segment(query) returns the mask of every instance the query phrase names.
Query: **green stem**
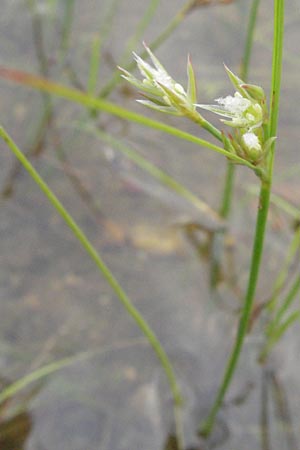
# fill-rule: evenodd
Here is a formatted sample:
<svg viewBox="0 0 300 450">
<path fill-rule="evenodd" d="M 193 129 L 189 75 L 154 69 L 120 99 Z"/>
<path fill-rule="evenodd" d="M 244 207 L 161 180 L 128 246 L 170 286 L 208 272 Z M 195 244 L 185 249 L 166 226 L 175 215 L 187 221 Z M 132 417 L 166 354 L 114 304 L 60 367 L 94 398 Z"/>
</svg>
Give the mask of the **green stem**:
<svg viewBox="0 0 300 450">
<path fill-rule="evenodd" d="M 247 81 L 251 56 L 253 43 L 254 33 L 257 17 L 258 8 L 260 0 L 253 0 L 251 8 L 247 30 L 244 50 L 240 72 L 240 78 L 246 82 Z M 219 213 L 223 219 L 227 219 L 230 213 L 234 189 L 235 167 L 229 159 L 227 162 L 223 193 Z M 221 254 L 223 246 L 224 232 L 222 234 L 213 236 L 212 247 L 213 250 L 211 255 L 210 274 L 210 285 L 212 290 L 215 290 L 220 276 L 221 267 L 220 266 Z"/>
<path fill-rule="evenodd" d="M 233 377 L 243 346 L 244 340 L 247 332 L 256 290 L 264 244 L 265 232 L 270 200 L 271 188 L 273 173 L 274 151 L 274 144 L 267 162 L 267 173 L 265 177 L 261 179 L 261 184 L 259 200 L 259 207 L 257 215 L 255 235 L 253 244 L 251 264 L 247 289 L 243 308 L 240 320 L 236 339 L 225 369 L 224 375 L 211 410 L 208 416 L 204 422 L 200 427 L 200 432 L 203 436 L 207 436 L 212 432 L 217 414 L 222 404 Z M 272 96 L 270 122 L 270 136 L 276 136 L 278 118 L 280 89 L 284 27 L 284 0 L 274 0 L 274 29 L 272 79 L 271 88 Z"/>
<path fill-rule="evenodd" d="M 151 0 L 144 14 L 138 24 L 133 34 L 129 39 L 126 46 L 124 53 L 120 61 L 120 65 L 126 64 L 127 61 L 130 56 L 132 51 L 134 50 L 144 34 L 146 30 L 153 18 L 160 3 L 160 0 Z"/>
<path fill-rule="evenodd" d="M 160 1 L 158 0 L 151 0 L 150 3 L 138 25 L 133 35 L 129 39 L 127 43 L 126 47 L 121 57 L 118 65 L 122 67 L 128 67 L 128 63 L 127 60 L 131 53 L 135 48 L 137 44 L 140 40 L 145 30 L 151 21 L 156 10 L 159 5 Z M 101 98 L 104 98 L 108 96 L 119 82 L 121 78 L 120 73 L 117 68 L 111 75 L 109 81 L 105 85 L 100 91 L 98 96 Z"/>
<path fill-rule="evenodd" d="M 21 151 L 2 127 L 0 127 L 0 135 L 7 144 L 11 150 L 21 163 L 57 211 L 94 262 L 125 308 L 144 334 L 153 348 L 166 374 L 174 399 L 175 405 L 180 405 L 182 401 L 180 390 L 176 380 L 175 373 L 166 353 L 162 347 L 158 339 L 148 324 L 136 308 L 106 265 L 92 244 L 61 203 Z"/>
<path fill-rule="evenodd" d="M 258 9 L 261 0 L 253 0 L 250 11 L 245 43 L 241 67 L 239 77 L 246 82 L 247 82 L 249 71 L 250 62 L 252 51 L 254 35 L 255 27 L 256 26 Z M 231 162 L 229 161 L 227 166 L 223 196 L 221 204 L 220 211 L 221 216 L 225 219 L 228 217 L 232 200 L 234 183 L 235 168 Z"/>
<path fill-rule="evenodd" d="M 211 433 L 215 420 L 217 414 L 221 406 L 226 393 L 232 380 L 243 345 L 245 336 L 247 332 L 253 304 L 259 272 L 264 240 L 269 205 L 270 193 L 270 183 L 262 182 L 259 200 L 259 208 L 257 216 L 256 228 L 252 254 L 251 266 L 250 271 L 247 291 L 243 309 L 239 324 L 236 340 L 228 361 L 223 378 L 212 408 L 209 415 L 201 427 L 200 431 L 202 435 L 207 436 Z"/>
<path fill-rule="evenodd" d="M 223 218 L 227 218 L 229 214 L 231 206 L 234 181 L 234 176 L 235 168 L 232 162 L 228 161 L 227 164 L 226 178 L 225 181 L 223 196 L 221 204 L 220 212 L 220 216 Z"/>
<path fill-rule="evenodd" d="M 223 136 L 220 130 L 215 127 L 209 122 L 201 116 L 198 116 L 202 118 L 194 121 L 197 123 L 203 128 L 207 131 L 218 140 L 221 142 L 223 142 Z"/>
<path fill-rule="evenodd" d="M 279 112 L 279 102 L 280 96 L 281 76 L 282 58 L 283 46 L 284 24 L 284 10 L 285 0 L 274 0 L 274 26 L 273 49 L 272 74 L 271 90 L 270 109 L 270 129 L 269 136 L 276 136 Z M 273 150 L 271 153 L 274 158 L 274 144 L 273 146 Z"/>
<path fill-rule="evenodd" d="M 209 272 L 210 284 L 211 292 L 214 293 L 220 279 L 221 265 L 221 256 L 224 246 L 224 235 L 226 232 L 225 228 L 219 232 L 213 234 L 211 242 L 210 257 L 210 268 Z M 232 197 L 234 182 L 234 176 L 235 168 L 233 163 L 227 160 L 227 166 L 226 175 L 221 206 L 219 213 L 220 217 L 224 219 L 228 218 L 231 207 Z"/>
<path fill-rule="evenodd" d="M 270 441 L 270 436 L 269 403 L 269 374 L 265 367 L 263 367 L 262 370 L 261 394 L 260 420 L 261 448 L 263 450 L 271 450 Z"/>
<path fill-rule="evenodd" d="M 97 85 L 99 77 L 103 46 L 109 35 L 111 31 L 117 7 L 120 1 L 121 0 L 111 0 L 109 3 L 106 11 L 102 12 L 101 19 L 101 24 L 99 32 L 96 33 L 92 41 L 91 50 L 90 62 L 89 67 L 88 92 L 91 95 L 96 95 Z M 91 110 L 92 114 L 90 115 L 94 116 L 95 111 Z M 115 75 L 113 73 L 112 77 Z"/>
<path fill-rule="evenodd" d="M 74 16 L 74 12 L 75 0 L 66 0 L 64 6 L 63 18 L 62 23 L 61 34 L 61 38 L 59 50 L 59 60 L 61 64 L 64 61 L 67 51 L 69 47 L 70 39 L 72 28 L 72 24 Z"/>
</svg>

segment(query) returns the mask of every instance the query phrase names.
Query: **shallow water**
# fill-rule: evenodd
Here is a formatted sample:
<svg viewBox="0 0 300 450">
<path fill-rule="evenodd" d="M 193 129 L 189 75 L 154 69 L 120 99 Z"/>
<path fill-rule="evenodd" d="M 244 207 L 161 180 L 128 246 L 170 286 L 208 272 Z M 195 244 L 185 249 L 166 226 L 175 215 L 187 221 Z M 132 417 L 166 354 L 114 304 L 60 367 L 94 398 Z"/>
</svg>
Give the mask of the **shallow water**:
<svg viewBox="0 0 300 450">
<path fill-rule="evenodd" d="M 210 219 L 162 187 L 106 144 L 92 136 L 74 129 L 74 122 L 84 118 L 82 109 L 55 99 L 53 120 L 36 149 L 35 165 L 102 254 L 106 262 L 162 341 L 174 363 L 187 400 L 183 420 L 187 449 L 266 450 L 261 437 L 268 417 L 271 450 L 298 449 L 293 439 L 300 439 L 299 324 L 290 330 L 276 350 L 267 370 L 263 371 L 255 359 L 261 336 L 259 327 L 248 339 L 236 377 L 211 442 L 200 442 L 195 430 L 212 402 L 235 331 L 239 300 L 231 288 L 222 283 L 219 298 L 212 298 L 209 286 L 209 267 L 205 256 L 200 256 L 184 225 L 198 223 L 209 231 L 214 225 Z M 20 170 L 10 181 L 11 195 L 1 200 L 0 345 L 0 373 L 4 385 L 49 362 L 87 351 L 92 352 L 19 395 L 1 411 L 0 443 L 3 450 L 163 450 L 173 430 L 170 398 L 155 356 L 91 262 L 27 175 Z M 228 92 L 229 84 L 225 78 L 222 65 L 224 61 L 235 71 L 239 66 L 249 1 L 243 0 L 224 6 L 200 8 L 193 12 L 157 52 L 173 76 L 184 84 L 186 53 L 191 53 L 199 82 L 199 97 L 203 103 Z M 223 160 L 208 151 L 135 125 L 127 126 L 103 114 L 99 119 L 106 129 L 128 143 L 190 188 L 217 209 L 225 166 Z M 288 2 L 282 104 L 274 189 L 299 207 L 299 155 L 296 144 L 300 117 L 297 99 L 299 93 L 298 54 L 300 11 L 296 0 Z M 58 1 L 58 17 L 54 13 L 55 1 L 38 1 L 43 28 L 51 78 L 70 85 L 68 71 L 71 67 L 80 82 L 86 84 L 91 41 L 100 26 L 104 5 L 103 0 L 75 1 L 74 24 L 65 66 L 60 68 L 57 60 L 58 26 L 67 3 Z M 26 2 L 3 0 L 0 22 L 3 37 L 0 43 L 1 64 L 36 73 L 40 71 L 32 36 L 32 18 Z M 29 149 L 44 108 L 42 95 L 0 80 L 2 122 L 24 150 Z M 244 289 L 257 204 L 246 188 L 256 180 L 244 169 L 239 169 L 231 232 L 235 249 L 238 285 Z M 291 221 L 273 207 L 263 266 L 264 270 L 257 296 L 258 300 L 266 298 L 291 234 Z M 120 2 L 110 37 L 105 46 L 100 81 L 105 84 L 125 41 L 146 6 L 138 1 Z M 272 26 L 271 1 L 262 1 L 250 79 L 267 87 L 270 73 Z M 164 0 L 144 37 L 148 43 L 158 33 L 183 2 Z M 1 143 L 0 162 L 0 186 L 7 186 L 13 158 Z M 147 113 L 119 89 L 110 97 L 132 109 Z M 183 120 L 171 118 L 169 123 L 199 134 L 198 129 Z M 68 159 L 63 165 L 58 149 L 63 149 Z M 198 231 L 196 237 L 202 241 L 207 234 Z"/>
</svg>

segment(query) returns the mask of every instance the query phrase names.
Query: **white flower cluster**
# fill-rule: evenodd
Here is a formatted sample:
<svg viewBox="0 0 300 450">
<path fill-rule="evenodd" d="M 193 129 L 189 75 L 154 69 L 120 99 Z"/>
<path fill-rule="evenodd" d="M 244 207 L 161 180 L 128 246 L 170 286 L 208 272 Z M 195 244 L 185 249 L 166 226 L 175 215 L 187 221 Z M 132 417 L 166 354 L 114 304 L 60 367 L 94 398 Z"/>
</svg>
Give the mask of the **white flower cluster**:
<svg viewBox="0 0 300 450">
<path fill-rule="evenodd" d="M 251 150 L 257 150 L 257 151 L 261 150 L 261 145 L 257 136 L 252 132 L 248 132 L 244 134 L 243 133 L 242 139 L 246 147 L 250 149 Z"/>
<path fill-rule="evenodd" d="M 196 106 L 214 113 L 225 118 L 220 120 L 225 124 L 236 129 L 233 145 L 237 153 L 241 156 L 251 160 L 253 162 L 258 161 L 263 154 L 262 131 L 262 126 L 264 122 L 266 114 L 265 107 L 265 96 L 263 90 L 258 86 L 246 84 L 236 76 L 225 66 L 228 75 L 236 90 L 234 96 L 230 95 L 216 99 L 216 105 L 209 105 L 201 104 Z"/>
<path fill-rule="evenodd" d="M 151 59 L 153 66 L 148 63 L 137 54 L 133 53 L 136 62 L 140 72 L 144 79 L 140 80 L 124 69 L 120 68 L 123 78 L 138 88 L 147 100 L 137 100 L 139 103 L 156 110 L 170 114 L 179 115 L 190 115 L 197 114 L 195 105 L 196 99 L 196 90 L 195 79 L 193 69 L 189 59 L 187 64 L 188 80 L 188 87 L 186 92 L 181 84 L 177 83 L 168 73 L 148 47 L 144 44 L 145 49 Z"/>
<path fill-rule="evenodd" d="M 133 52 L 135 61 L 142 76 L 142 80 L 138 79 L 125 69 L 120 68 L 123 78 L 140 90 L 144 98 L 138 102 L 150 108 L 169 114 L 188 117 L 202 126 L 209 124 L 210 130 L 215 129 L 214 136 L 222 136 L 221 132 L 217 130 L 196 111 L 197 107 L 214 113 L 222 117 L 221 121 L 225 124 L 234 128 L 235 132 L 224 138 L 224 147 L 229 151 L 250 162 L 255 165 L 261 164 L 269 150 L 275 138 L 271 138 L 264 142 L 264 136 L 263 127 L 268 121 L 265 93 L 261 87 L 245 83 L 225 66 L 226 72 L 236 91 L 233 95 L 217 98 L 215 105 L 196 104 L 196 84 L 194 71 L 189 58 L 187 64 L 188 85 L 186 90 L 171 77 L 160 62 L 148 47 L 144 44 L 146 55 L 150 58 L 150 63 L 146 61 L 140 56 Z"/>
<path fill-rule="evenodd" d="M 262 110 L 261 106 L 257 103 L 251 102 L 248 98 L 244 98 L 239 92 L 235 92 L 234 96 L 228 96 L 224 98 L 219 98 L 215 101 L 224 108 L 223 113 L 218 113 L 226 117 L 231 118 L 231 122 L 223 121 L 226 123 L 234 127 L 240 127 L 252 129 L 261 126 L 262 122 Z"/>
</svg>

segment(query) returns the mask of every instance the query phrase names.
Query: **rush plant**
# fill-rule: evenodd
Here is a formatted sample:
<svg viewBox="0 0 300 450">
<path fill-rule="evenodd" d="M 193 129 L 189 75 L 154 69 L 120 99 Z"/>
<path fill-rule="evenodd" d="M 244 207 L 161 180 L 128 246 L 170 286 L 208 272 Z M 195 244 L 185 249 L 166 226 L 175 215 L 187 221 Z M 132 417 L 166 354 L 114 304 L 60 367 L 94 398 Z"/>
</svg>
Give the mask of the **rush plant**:
<svg viewBox="0 0 300 450">
<path fill-rule="evenodd" d="M 271 193 L 276 142 L 281 140 L 277 133 L 281 79 L 283 39 L 284 33 L 284 0 L 274 0 L 274 28 L 271 97 L 268 102 L 263 88 L 255 84 L 250 84 L 246 78 L 250 44 L 247 40 L 244 64 L 242 74 L 238 77 L 225 65 L 225 71 L 233 87 L 233 91 L 222 97 L 216 99 L 214 104 L 198 103 L 196 79 L 190 57 L 187 58 L 187 87 L 185 88 L 170 75 L 148 46 L 144 44 L 145 52 L 140 56 L 134 52 L 134 60 L 141 74 L 140 78 L 133 75 L 129 69 L 130 65 L 120 69 L 123 78 L 140 91 L 143 97 L 138 100 L 141 104 L 158 112 L 187 118 L 205 130 L 217 143 L 209 141 L 171 126 L 161 121 L 154 120 L 126 109 L 104 99 L 105 95 L 98 97 L 94 96 L 95 87 L 93 80 L 87 93 L 63 86 L 40 77 L 0 68 L 0 75 L 14 81 L 79 104 L 90 112 L 100 111 L 165 133 L 206 148 L 226 157 L 230 167 L 223 197 L 222 216 L 227 218 L 232 191 L 232 166 L 240 165 L 251 170 L 255 173 L 259 190 L 257 216 L 249 270 L 248 283 L 246 287 L 234 344 L 223 373 L 216 396 L 206 420 L 200 424 L 199 433 L 207 437 L 212 431 L 216 417 L 232 381 L 243 348 L 245 337 L 248 332 L 258 280 L 262 273 L 261 265 Z M 177 410 L 182 404 L 181 392 L 171 363 L 159 340 L 123 290 L 96 250 L 76 223 L 5 130 L 0 126 L 0 136 L 6 143 L 68 225 L 77 239 L 93 260 L 127 311 L 136 322 L 154 349 L 166 374 Z M 266 305 L 266 309 L 269 313 L 266 330 L 266 341 L 261 351 L 260 359 L 264 360 L 287 328 L 299 317 L 299 312 L 286 315 L 300 288 L 300 281 L 298 275 L 286 296 L 279 303 L 276 288 L 274 294 Z M 123 146 L 123 150 L 142 167 L 184 196 L 195 203 L 195 198 L 187 190 Z M 214 126 L 206 117 L 206 111 L 220 116 L 222 124 L 226 126 L 226 132 Z M 289 254 L 294 254 L 295 248 L 299 248 L 299 232 L 293 243 Z M 0 402 L 5 400 L 16 390 L 16 383 L 13 389 L 6 391 Z M 252 19 L 256 13 L 259 1 L 253 0 Z M 178 431 L 179 450 L 183 450 L 181 435 Z M 17 385 L 18 389 L 26 385 L 27 381 Z M 278 285 L 282 285 L 282 276 L 279 274 Z M 250 22 L 249 30 L 253 32 L 253 23 Z M 27 382 L 35 381 L 38 376 L 34 376 Z M 119 77 L 113 76 L 113 86 Z M 49 374 L 49 368 L 39 374 Z M 196 2 L 187 2 L 191 6 Z"/>
<path fill-rule="evenodd" d="M 227 74 L 235 89 L 235 93 L 222 98 L 218 98 L 215 105 L 197 104 L 195 75 L 189 58 L 187 63 L 188 83 L 186 90 L 170 76 L 164 67 L 147 46 L 144 44 L 152 62 L 152 66 L 134 53 L 135 59 L 143 79 L 138 79 L 125 70 L 121 69 L 123 78 L 140 90 L 145 99 L 137 101 L 148 107 L 164 113 L 187 117 L 208 131 L 215 137 L 223 142 L 225 153 L 228 159 L 236 163 L 244 165 L 253 170 L 257 176 L 260 184 L 260 192 L 258 202 L 258 208 L 248 282 L 235 342 L 227 363 L 221 383 L 211 410 L 207 418 L 200 426 L 199 432 L 204 436 L 210 435 L 214 425 L 215 419 L 230 385 L 242 350 L 245 337 L 248 329 L 259 276 L 260 272 L 272 183 L 279 105 L 284 27 L 284 0 L 274 0 L 274 34 L 273 57 L 270 105 L 268 109 L 265 93 L 262 87 L 246 83 L 225 66 Z M 225 135 L 211 124 L 197 111 L 197 107 L 214 113 L 222 117 L 221 122 L 235 130 Z M 294 316 L 286 323 L 286 327 L 282 326 L 275 336 L 279 335 L 298 315 Z M 289 303 L 289 297 L 283 304 Z"/>
</svg>

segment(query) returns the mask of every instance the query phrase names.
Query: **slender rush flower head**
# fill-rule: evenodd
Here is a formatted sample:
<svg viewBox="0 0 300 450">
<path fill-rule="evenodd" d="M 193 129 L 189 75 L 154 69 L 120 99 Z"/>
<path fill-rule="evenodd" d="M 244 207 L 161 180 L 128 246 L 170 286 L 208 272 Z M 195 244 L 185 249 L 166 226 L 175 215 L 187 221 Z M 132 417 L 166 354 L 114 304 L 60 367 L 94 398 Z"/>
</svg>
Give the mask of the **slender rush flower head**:
<svg viewBox="0 0 300 450">
<path fill-rule="evenodd" d="M 262 122 L 262 109 L 260 105 L 251 101 L 247 98 L 244 98 L 238 91 L 232 96 L 228 96 L 224 98 L 215 99 L 218 105 L 196 105 L 204 109 L 205 109 L 232 120 L 227 120 L 221 119 L 222 122 L 229 126 L 237 128 L 244 128 L 253 129 L 261 126 Z"/>
<path fill-rule="evenodd" d="M 223 142 L 225 150 L 236 155 L 255 166 L 262 166 L 275 138 L 264 142 L 264 128 L 268 122 L 268 114 L 265 93 L 261 87 L 245 83 L 225 66 L 225 70 L 236 91 L 233 96 L 229 95 L 223 98 L 218 98 L 215 105 L 196 104 L 196 84 L 194 71 L 189 56 L 187 63 L 188 86 L 186 90 L 170 76 L 166 70 L 144 42 L 145 49 L 152 63 L 147 62 L 134 52 L 133 55 L 143 79 L 138 79 L 125 69 L 119 67 L 122 73 L 122 77 L 140 90 L 145 99 L 136 101 L 148 107 L 165 113 L 187 117 L 208 131 L 215 137 Z M 216 128 L 197 111 L 197 107 L 213 112 L 223 117 L 222 122 L 235 129 L 234 133 L 226 135 Z"/>
<path fill-rule="evenodd" d="M 143 77 L 142 81 L 135 77 L 123 68 L 119 68 L 122 72 L 122 77 L 130 83 L 138 88 L 147 100 L 137 100 L 139 103 L 156 110 L 170 114 L 181 116 L 186 116 L 190 117 L 198 114 L 196 111 L 196 85 L 194 72 L 189 57 L 187 62 L 188 84 L 187 91 L 171 77 L 159 61 L 144 42 L 144 46 L 153 64 L 153 66 L 148 63 L 135 53 L 133 54 L 138 67 Z"/>
<path fill-rule="evenodd" d="M 225 66 L 225 69 L 234 85 L 237 90 L 233 96 L 230 95 L 223 98 L 216 99 L 217 105 L 208 105 L 198 104 L 196 106 L 214 113 L 231 120 L 227 120 L 221 119 L 222 122 L 229 126 L 236 128 L 245 128 L 249 131 L 262 126 L 264 118 L 264 110 L 261 103 L 263 102 L 265 98 L 262 89 L 258 87 L 260 90 L 261 99 L 258 101 L 252 88 L 252 92 L 246 90 L 246 88 L 251 85 L 247 85 L 237 77 Z"/>
<path fill-rule="evenodd" d="M 264 135 L 263 128 L 268 122 L 268 113 L 266 105 L 266 98 L 263 89 L 259 86 L 247 84 L 245 83 L 225 66 L 225 69 L 236 91 L 233 96 L 229 95 L 223 98 L 216 99 L 216 105 L 211 105 L 197 104 L 196 106 L 214 113 L 225 118 L 220 120 L 225 124 L 236 129 L 233 135 L 229 135 L 231 143 L 237 155 L 255 164 L 259 164 L 267 153 L 270 147 L 270 142 L 264 142 Z"/>
</svg>

